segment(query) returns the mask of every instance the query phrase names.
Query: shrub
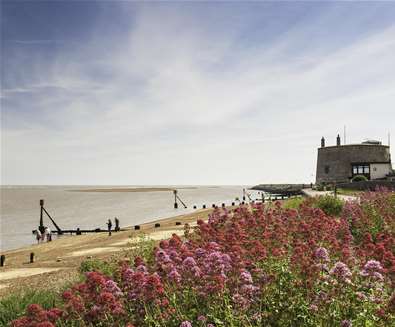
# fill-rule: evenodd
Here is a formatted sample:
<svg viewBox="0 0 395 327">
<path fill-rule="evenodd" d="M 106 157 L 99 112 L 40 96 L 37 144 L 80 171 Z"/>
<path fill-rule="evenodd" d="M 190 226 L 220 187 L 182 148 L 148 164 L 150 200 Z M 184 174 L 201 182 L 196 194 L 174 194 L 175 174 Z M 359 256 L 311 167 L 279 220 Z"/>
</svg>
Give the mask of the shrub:
<svg viewBox="0 0 395 327">
<path fill-rule="evenodd" d="M 32 303 L 38 304 L 42 307 L 48 309 L 53 307 L 58 304 L 59 300 L 58 294 L 52 291 L 47 290 L 43 291 L 32 290 L 21 294 L 12 294 L 0 300 L 0 326 L 7 326 L 9 322 L 23 315 L 27 306 Z"/>
<path fill-rule="evenodd" d="M 315 199 L 314 203 L 314 207 L 320 208 L 322 210 L 328 215 L 333 216 L 338 216 L 341 214 L 343 207 L 343 201 L 339 199 L 329 195 L 324 195 L 326 196 L 320 196 Z"/>
<path fill-rule="evenodd" d="M 301 197 L 292 197 L 294 198 L 290 198 L 284 201 L 283 206 L 283 208 L 288 209 L 298 209 L 300 206 L 305 200 L 305 198 Z"/>
<path fill-rule="evenodd" d="M 354 182 L 368 181 L 368 179 L 363 175 L 357 175 L 353 177 L 351 181 Z"/>
<path fill-rule="evenodd" d="M 83 261 L 80 266 L 79 271 L 79 272 L 83 274 L 87 272 L 97 271 L 102 273 L 108 276 L 111 276 L 117 269 L 117 263 L 113 262 L 110 262 L 98 259 L 92 258 L 93 259 L 88 259 Z"/>
</svg>

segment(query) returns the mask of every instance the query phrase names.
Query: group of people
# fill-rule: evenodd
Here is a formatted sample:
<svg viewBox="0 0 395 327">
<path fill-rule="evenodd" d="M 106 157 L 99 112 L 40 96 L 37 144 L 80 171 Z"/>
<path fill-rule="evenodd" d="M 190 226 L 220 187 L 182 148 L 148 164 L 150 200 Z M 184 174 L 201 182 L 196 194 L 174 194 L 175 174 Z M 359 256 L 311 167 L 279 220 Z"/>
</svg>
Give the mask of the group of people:
<svg viewBox="0 0 395 327">
<path fill-rule="evenodd" d="M 49 227 L 44 227 L 44 229 L 42 233 L 41 231 L 43 228 L 40 225 L 37 229 L 32 232 L 36 239 L 38 244 L 41 242 L 47 241 L 48 242 L 52 241 L 52 236 L 51 231 Z M 115 226 L 114 231 L 116 232 L 120 231 L 119 220 L 116 216 L 114 219 Z M 112 227 L 113 225 L 111 219 L 110 220 L 109 218 L 107 223 L 109 236 L 111 236 L 112 231 Z M 77 235 L 81 235 L 80 229 L 78 227 L 76 233 Z"/>
<path fill-rule="evenodd" d="M 114 219 L 115 225 L 114 231 L 116 232 L 120 231 L 119 220 L 116 216 Z M 110 220 L 109 218 L 107 223 L 109 236 L 111 236 L 112 230 L 112 223 L 111 218 Z"/>
<path fill-rule="evenodd" d="M 37 241 L 37 243 L 44 242 L 46 239 L 48 243 L 49 242 L 52 241 L 52 235 L 51 231 L 49 227 L 45 227 L 43 232 L 40 231 L 40 226 L 38 229 L 33 231 L 33 235 L 34 235 Z"/>
</svg>

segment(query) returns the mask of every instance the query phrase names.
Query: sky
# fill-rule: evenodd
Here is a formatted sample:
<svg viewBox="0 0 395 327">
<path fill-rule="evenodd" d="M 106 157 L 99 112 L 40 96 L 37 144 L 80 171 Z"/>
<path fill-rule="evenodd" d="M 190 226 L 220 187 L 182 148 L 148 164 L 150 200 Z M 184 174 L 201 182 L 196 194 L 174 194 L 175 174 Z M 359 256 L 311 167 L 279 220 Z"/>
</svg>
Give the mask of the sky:
<svg viewBox="0 0 395 327">
<path fill-rule="evenodd" d="M 315 180 L 316 158 L 321 137 L 325 136 L 327 145 L 334 145 L 338 132 L 342 137 L 346 125 L 346 143 L 358 143 L 366 139 L 378 139 L 387 145 L 388 133 L 395 135 L 395 2 L 141 2 L 113 1 L 1 1 L 1 184 L 44 185 L 58 184 L 65 185 L 252 185 L 260 183 L 308 183 Z"/>
</svg>

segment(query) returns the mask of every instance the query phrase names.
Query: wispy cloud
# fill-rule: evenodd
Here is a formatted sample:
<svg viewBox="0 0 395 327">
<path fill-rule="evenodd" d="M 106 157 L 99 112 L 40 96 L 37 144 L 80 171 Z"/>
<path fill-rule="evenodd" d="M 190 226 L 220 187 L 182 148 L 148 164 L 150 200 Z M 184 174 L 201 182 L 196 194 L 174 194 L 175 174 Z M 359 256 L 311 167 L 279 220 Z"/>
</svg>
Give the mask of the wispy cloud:
<svg viewBox="0 0 395 327">
<path fill-rule="evenodd" d="M 64 40 L 46 39 L 40 39 L 32 40 L 28 39 L 30 40 L 5 40 L 5 42 L 7 42 L 24 45 L 38 45 L 53 44 L 57 43 L 62 44 L 66 42 Z"/>
</svg>

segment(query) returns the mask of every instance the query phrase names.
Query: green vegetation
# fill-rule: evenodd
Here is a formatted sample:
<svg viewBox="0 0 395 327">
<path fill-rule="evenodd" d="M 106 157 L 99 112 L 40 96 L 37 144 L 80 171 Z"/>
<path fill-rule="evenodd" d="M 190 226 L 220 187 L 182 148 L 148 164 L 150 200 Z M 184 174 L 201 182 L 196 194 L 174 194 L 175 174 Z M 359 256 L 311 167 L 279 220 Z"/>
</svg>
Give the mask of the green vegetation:
<svg viewBox="0 0 395 327">
<path fill-rule="evenodd" d="M 116 262 L 111 262 L 105 261 L 98 259 L 93 259 L 95 258 L 91 259 L 88 259 L 82 262 L 79 269 L 80 273 L 83 274 L 87 272 L 95 271 L 99 271 L 105 275 L 110 276 L 116 271 L 117 267 L 118 266 Z"/>
<path fill-rule="evenodd" d="M 343 201 L 339 199 L 329 195 L 325 195 L 327 196 L 321 196 L 315 199 L 314 200 L 313 207 L 319 208 L 323 210 L 327 215 L 334 216 L 338 216 L 341 214 L 343 207 Z"/>
<path fill-rule="evenodd" d="M 363 175 L 357 175 L 352 178 L 352 182 L 368 181 L 368 179 Z"/>
<path fill-rule="evenodd" d="M 138 257 L 142 258 L 145 262 L 150 263 L 150 264 L 154 262 L 154 258 L 153 254 L 156 243 L 154 240 L 150 239 L 144 234 L 143 234 L 139 237 L 138 246 L 134 246 L 129 249 L 127 253 L 127 255 L 132 261 L 136 258 Z"/>
<path fill-rule="evenodd" d="M 283 204 L 283 208 L 288 209 L 299 209 L 300 205 L 305 201 L 305 198 L 301 197 L 293 197 L 295 198 L 290 198 L 286 200 L 285 201 Z"/>
<path fill-rule="evenodd" d="M 339 188 L 337 190 L 337 194 L 344 195 L 356 196 L 362 193 L 362 191 L 349 189 Z"/>
<path fill-rule="evenodd" d="M 58 304 L 60 300 L 59 296 L 56 292 L 47 290 L 40 291 L 34 290 L 30 290 L 23 293 L 12 294 L 7 297 L 0 300 L 0 326 L 6 326 L 11 321 L 23 315 L 27 306 L 32 303 L 36 303 L 46 309 L 52 308 Z"/>
</svg>

